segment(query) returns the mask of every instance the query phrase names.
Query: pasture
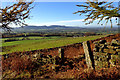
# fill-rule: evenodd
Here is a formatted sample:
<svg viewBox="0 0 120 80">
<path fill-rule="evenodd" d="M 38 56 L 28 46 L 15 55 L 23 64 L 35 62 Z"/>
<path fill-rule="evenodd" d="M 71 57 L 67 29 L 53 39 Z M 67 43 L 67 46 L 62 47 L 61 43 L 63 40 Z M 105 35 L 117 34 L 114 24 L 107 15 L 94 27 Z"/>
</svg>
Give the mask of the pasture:
<svg viewBox="0 0 120 80">
<path fill-rule="evenodd" d="M 81 42 L 91 40 L 97 39 L 98 38 L 108 36 L 106 35 L 98 35 L 96 36 L 79 37 L 26 37 L 30 39 L 28 40 L 21 40 L 25 37 L 17 37 L 14 39 L 19 39 L 19 41 L 4 42 L 4 40 L 6 40 L 9 38 L 2 38 L 2 45 L 0 47 L 2 47 L 2 53 L 0 53 L 1 54 L 6 54 L 14 52 L 25 51 L 37 50 L 41 49 L 58 47 L 67 45 Z"/>
</svg>

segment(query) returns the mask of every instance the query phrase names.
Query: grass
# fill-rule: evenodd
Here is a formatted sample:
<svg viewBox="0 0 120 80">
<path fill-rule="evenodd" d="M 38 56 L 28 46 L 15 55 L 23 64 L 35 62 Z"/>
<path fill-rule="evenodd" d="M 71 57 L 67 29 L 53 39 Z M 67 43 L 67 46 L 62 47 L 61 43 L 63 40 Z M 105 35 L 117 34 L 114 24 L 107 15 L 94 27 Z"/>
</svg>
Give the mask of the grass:
<svg viewBox="0 0 120 80">
<path fill-rule="evenodd" d="M 23 41 L 17 41 L 7 42 L 3 42 L 1 46 L 0 44 L 0 47 L 9 46 L 17 45 L 22 44 L 28 44 L 32 42 L 40 42 L 44 41 L 48 40 L 46 41 L 51 40 L 55 40 L 63 37 L 27 37 L 30 39 L 34 39 L 32 40 L 22 40 L 24 37 L 19 37 L 21 38 L 16 37 L 16 38 L 13 39 L 20 39 Z M 9 39 L 7 38 L 3 38 L 2 41 Z M 13 38 L 8 38 L 11 39 Z M 39 40 L 34 40 L 37 39 Z"/>
<path fill-rule="evenodd" d="M 38 39 L 39 38 L 39 40 L 24 40 L 20 41 L 6 42 L 2 44 L 3 50 L 5 46 L 5 50 L 2 51 L 4 51 L 3 54 L 12 53 L 12 52 L 25 51 L 35 50 L 49 48 L 58 47 L 67 45 L 81 42 L 89 40 L 93 40 L 98 38 L 106 36 L 107 35 L 98 35 L 100 36 L 95 36 L 81 37 L 74 37 L 76 38 L 71 37 L 29 37 L 32 39 L 36 39 L 34 38 Z"/>
</svg>

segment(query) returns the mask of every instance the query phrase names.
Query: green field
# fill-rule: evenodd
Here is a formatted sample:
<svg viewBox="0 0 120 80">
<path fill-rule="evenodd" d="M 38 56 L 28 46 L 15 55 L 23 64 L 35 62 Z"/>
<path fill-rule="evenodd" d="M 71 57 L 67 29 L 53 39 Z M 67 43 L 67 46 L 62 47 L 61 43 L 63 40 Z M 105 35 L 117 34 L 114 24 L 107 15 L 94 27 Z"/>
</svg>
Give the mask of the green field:
<svg viewBox="0 0 120 80">
<path fill-rule="evenodd" d="M 98 35 L 100 36 L 95 36 L 81 37 L 74 37 L 76 38 L 70 37 L 28 37 L 29 39 L 33 39 L 31 40 L 24 40 L 18 41 L 6 42 L 2 42 L 2 46 L 0 47 L 3 47 L 3 51 L 2 54 L 10 53 L 14 52 L 23 51 L 38 50 L 38 49 L 51 48 L 63 46 L 67 45 L 81 42 L 89 40 L 93 40 L 98 38 L 106 36 L 107 35 Z M 8 38 L 3 38 L 2 41 L 6 40 Z M 20 39 L 24 38 L 22 37 L 18 38 Z"/>
</svg>

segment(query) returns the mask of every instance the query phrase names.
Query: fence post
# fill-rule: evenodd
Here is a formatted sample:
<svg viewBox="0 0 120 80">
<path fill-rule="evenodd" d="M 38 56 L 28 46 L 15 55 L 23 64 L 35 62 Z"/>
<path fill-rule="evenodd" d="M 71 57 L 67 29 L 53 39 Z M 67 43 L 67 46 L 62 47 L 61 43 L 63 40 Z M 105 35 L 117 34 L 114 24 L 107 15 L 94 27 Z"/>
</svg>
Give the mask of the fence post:
<svg viewBox="0 0 120 80">
<path fill-rule="evenodd" d="M 86 42 L 83 42 L 83 47 L 85 55 L 86 62 L 88 69 L 93 69 L 92 62 L 90 56 L 88 44 L 88 41 L 84 41 Z"/>
<path fill-rule="evenodd" d="M 63 48 L 59 48 L 58 52 L 59 51 L 58 53 L 60 54 L 58 55 L 63 63 L 64 63 L 64 49 Z"/>
</svg>

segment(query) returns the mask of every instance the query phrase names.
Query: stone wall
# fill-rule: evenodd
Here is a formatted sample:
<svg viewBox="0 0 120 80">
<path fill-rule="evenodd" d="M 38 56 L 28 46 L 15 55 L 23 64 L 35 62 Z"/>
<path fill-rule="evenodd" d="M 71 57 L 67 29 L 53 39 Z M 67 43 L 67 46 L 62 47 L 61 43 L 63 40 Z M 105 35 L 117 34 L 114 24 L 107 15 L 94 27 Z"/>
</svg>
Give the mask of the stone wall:
<svg viewBox="0 0 120 80">
<path fill-rule="evenodd" d="M 107 68 L 112 67 L 116 65 L 120 65 L 120 41 L 116 40 L 117 39 L 112 39 L 112 41 L 110 42 L 105 41 L 107 40 L 102 40 L 94 42 L 95 46 L 95 49 L 94 47 L 93 51 L 94 65 L 96 70 L 102 68 Z"/>
<path fill-rule="evenodd" d="M 102 38 L 94 40 L 88 41 L 86 42 L 89 42 L 89 45 L 87 45 L 89 48 L 89 54 L 88 54 L 90 58 L 92 63 L 91 62 L 93 68 L 94 66 L 95 68 L 96 69 L 108 67 L 111 67 L 115 65 L 119 64 L 120 48 L 120 42 L 116 40 L 116 38 L 120 40 L 120 33 L 118 36 L 118 34 L 116 35 L 112 35 Z M 40 53 L 41 54 L 43 54 L 47 56 L 47 57 L 43 57 L 41 61 L 45 63 L 45 61 L 49 63 L 52 63 L 53 65 L 55 57 L 59 56 L 58 57 L 60 58 L 61 62 L 63 62 L 65 58 L 70 58 L 80 60 L 84 62 L 86 60 L 90 61 L 88 59 L 84 59 L 86 58 L 85 53 L 85 49 L 83 49 L 83 43 L 76 43 L 74 44 L 73 44 L 65 46 L 53 48 L 37 50 L 32 51 L 16 52 L 8 54 L 2 55 L 2 64 L 7 63 L 5 64 L 10 64 L 10 62 L 16 58 L 17 56 L 17 58 L 21 58 L 21 59 L 26 56 L 28 57 L 26 58 L 30 58 L 32 59 L 34 57 L 38 59 L 39 60 Z M 48 57 L 50 56 L 53 58 Z M 6 65 L 3 66 L 6 67 Z M 46 55 L 50 55 L 49 56 L 48 56 Z M 85 64 L 86 65 L 87 61 Z M 94 47 L 94 51 L 93 49 Z M 88 65 L 87 66 L 88 68 Z"/>
</svg>

